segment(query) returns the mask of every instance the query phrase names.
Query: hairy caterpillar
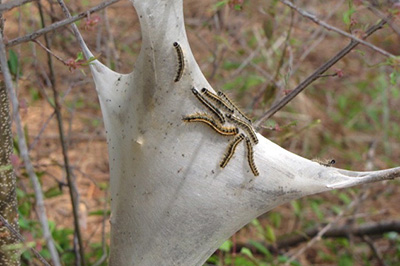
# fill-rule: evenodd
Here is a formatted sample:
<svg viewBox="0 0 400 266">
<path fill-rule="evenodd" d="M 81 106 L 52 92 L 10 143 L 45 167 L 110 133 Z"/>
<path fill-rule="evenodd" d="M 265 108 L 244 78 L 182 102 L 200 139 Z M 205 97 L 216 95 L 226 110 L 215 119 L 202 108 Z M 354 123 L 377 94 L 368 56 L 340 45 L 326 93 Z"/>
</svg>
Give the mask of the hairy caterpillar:
<svg viewBox="0 0 400 266">
<path fill-rule="evenodd" d="M 238 126 L 242 128 L 248 132 L 253 142 L 256 144 L 258 143 L 258 139 L 255 132 L 254 131 L 251 125 L 230 114 L 225 114 L 226 117 L 232 122 Z"/>
<path fill-rule="evenodd" d="M 216 121 L 211 117 L 208 115 L 204 113 L 196 113 L 196 114 L 185 116 L 182 120 L 186 122 L 201 122 L 206 124 L 216 131 L 218 133 L 225 136 L 233 136 L 238 134 L 238 128 L 234 127 L 227 127 L 223 126 Z"/>
<path fill-rule="evenodd" d="M 220 164 L 220 167 L 223 168 L 227 165 L 229 161 L 232 157 L 238 144 L 245 138 L 245 135 L 243 134 L 239 134 L 241 135 L 237 135 L 229 144 L 228 147 L 227 152 L 224 157 Z"/>
<path fill-rule="evenodd" d="M 249 138 L 247 136 L 246 138 L 246 142 L 248 153 L 248 159 L 249 165 L 251 169 L 252 173 L 253 171 L 254 176 L 259 176 L 259 174 L 258 170 L 254 161 L 254 155 L 253 146 Z"/>
<path fill-rule="evenodd" d="M 218 96 L 223 99 L 230 104 L 233 108 L 235 110 L 246 120 L 251 124 L 251 120 L 237 107 L 236 106 L 222 91 L 218 91 Z"/>
<path fill-rule="evenodd" d="M 217 95 L 213 93 L 207 89 L 206 88 L 202 88 L 201 92 L 207 97 L 215 102 L 220 106 L 221 106 L 227 110 L 228 112 L 233 113 L 234 113 L 234 110 L 228 106 L 226 102 L 221 98 Z"/>
<path fill-rule="evenodd" d="M 193 94 L 197 97 L 200 102 L 202 103 L 211 111 L 218 117 L 222 124 L 225 123 L 225 119 L 223 115 L 220 110 L 211 103 L 206 99 L 193 87 L 192 90 Z"/>
<path fill-rule="evenodd" d="M 329 167 L 336 163 L 337 162 L 333 159 L 326 160 L 324 161 L 323 161 L 315 158 L 311 160 L 318 163 L 319 163 L 319 164 L 324 166 Z"/>
<path fill-rule="evenodd" d="M 174 80 L 176 82 L 177 82 L 182 78 L 184 69 L 185 67 L 184 56 L 183 51 L 181 47 L 178 42 L 174 42 L 173 45 L 175 48 L 177 55 L 178 61 L 178 65 L 177 74 Z"/>
</svg>

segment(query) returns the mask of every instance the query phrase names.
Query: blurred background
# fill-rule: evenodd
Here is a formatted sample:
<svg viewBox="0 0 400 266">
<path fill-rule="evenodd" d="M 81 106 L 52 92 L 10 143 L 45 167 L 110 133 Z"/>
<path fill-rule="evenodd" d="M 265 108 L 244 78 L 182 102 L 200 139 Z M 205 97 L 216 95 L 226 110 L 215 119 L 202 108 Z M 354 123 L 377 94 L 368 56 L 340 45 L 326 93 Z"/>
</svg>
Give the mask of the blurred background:
<svg viewBox="0 0 400 266">
<path fill-rule="evenodd" d="M 79 194 L 79 208 L 86 258 L 89 265 L 107 265 L 103 255 L 107 253 L 109 242 L 109 174 L 107 149 L 103 122 L 93 82 L 86 62 L 81 57 L 79 48 L 70 28 L 66 27 L 48 34 L 54 61 L 52 72 L 48 62 L 48 54 L 38 43 L 28 42 L 9 47 L 9 65 L 15 82 L 31 158 L 42 185 L 52 232 L 64 265 L 74 265 L 73 216 L 65 175 L 64 164 L 54 110 L 51 83 L 55 84 L 59 93 L 69 159 L 73 175 Z M 332 31 L 324 29 L 276 0 L 184 0 L 185 24 L 191 47 L 200 67 L 214 89 L 226 91 L 255 122 L 271 107 L 349 43 L 349 39 Z M 375 170 L 400 166 L 400 112 L 399 63 L 367 47 L 359 45 L 307 88 L 285 107 L 261 125 L 260 133 L 272 141 L 294 153 L 310 159 L 336 160 L 335 167 L 361 171 Z M 254 220 L 222 245 L 208 261 L 206 265 L 400 265 L 400 181 L 396 180 L 325 193 L 287 203 Z M 87 44 L 98 59 L 115 71 L 127 73 L 132 71 L 141 45 L 141 36 L 138 19 L 130 1 L 122 0 L 106 9 L 91 15 L 77 24 Z M 366 29 L 390 14 L 398 19 L 375 32 L 367 41 L 398 57 L 400 49 L 400 4 L 395 1 L 340 0 L 336 1 L 298 0 L 294 4 L 329 24 L 362 38 Z M 65 18 L 57 2 L 41 0 L 42 13 L 34 1 L 5 13 L 4 37 L 8 41 L 40 29 L 43 21 L 48 25 Z M 48 259 L 50 259 L 34 209 L 35 197 L 22 163 L 16 157 L 21 234 Z M 73 15 L 86 11 L 101 1 L 65 1 Z M 312 240 L 327 225 L 340 233 Z M 23 255 L 23 265 L 40 265 L 27 250 Z M 356 229 L 364 226 L 372 226 L 374 233 L 357 235 Z M 397 230 L 386 230 L 381 222 L 395 222 Z M 37 40 L 44 45 L 44 37 Z"/>
</svg>

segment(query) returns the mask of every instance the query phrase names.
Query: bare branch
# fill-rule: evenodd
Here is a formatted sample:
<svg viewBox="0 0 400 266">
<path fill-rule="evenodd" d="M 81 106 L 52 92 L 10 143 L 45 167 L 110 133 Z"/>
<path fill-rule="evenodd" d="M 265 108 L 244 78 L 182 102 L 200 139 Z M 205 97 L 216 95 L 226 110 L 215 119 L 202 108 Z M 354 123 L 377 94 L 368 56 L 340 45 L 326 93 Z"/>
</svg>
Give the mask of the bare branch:
<svg viewBox="0 0 400 266">
<path fill-rule="evenodd" d="M 280 0 L 282 3 L 297 11 L 298 13 L 307 18 L 311 20 L 315 23 L 327 29 L 338 33 L 362 44 L 387 57 L 393 58 L 397 57 L 396 56 L 370 43 L 363 40 L 366 36 L 366 33 L 361 39 L 353 35 L 333 26 L 319 19 L 314 15 L 307 12 L 307 11 L 303 10 L 296 6 L 291 2 L 286 0 Z"/>
<path fill-rule="evenodd" d="M 392 30 L 398 34 L 400 37 L 400 27 L 393 23 L 393 19 L 388 19 L 386 14 L 385 14 L 378 9 L 376 8 L 367 1 L 363 1 L 363 2 L 368 8 L 368 9 L 378 17 L 381 19 L 387 20 L 388 25 L 392 28 Z"/>
<path fill-rule="evenodd" d="M 33 1 L 38 1 L 36 0 L 15 0 L 11 1 L 6 2 L 8 3 L 0 4 L 0 12 L 8 11 L 14 8 L 25 4 Z"/>
<path fill-rule="evenodd" d="M 308 86 L 317 79 L 326 71 L 332 66 L 345 56 L 359 44 L 359 42 L 352 39 L 350 43 L 343 49 L 316 70 L 280 101 L 269 109 L 266 113 L 261 116 L 261 117 L 254 125 L 258 128 L 262 123 L 273 115 L 282 108 Z M 371 27 L 365 32 L 366 38 L 376 31 L 380 29 L 387 23 L 386 20 L 381 20 L 379 23 Z"/>
<path fill-rule="evenodd" d="M 119 0 L 108 0 L 86 11 L 74 16 L 64 20 L 51 24 L 51 25 L 24 36 L 10 40 L 6 45 L 6 47 L 9 47 L 14 46 L 21 43 L 31 41 L 47 33 L 68 25 L 83 18 L 88 16 L 88 15 L 103 9 L 115 3 L 121 1 Z"/>
<path fill-rule="evenodd" d="M 350 235 L 362 238 L 366 236 L 373 236 L 382 235 L 389 232 L 396 232 L 400 233 L 400 221 L 396 220 L 390 220 L 386 221 L 374 222 L 367 223 L 357 226 L 350 227 L 347 225 L 339 226 L 335 226 L 326 231 L 322 238 L 348 238 Z M 309 229 L 302 233 L 289 236 L 285 236 L 277 240 L 277 241 L 274 245 L 270 245 L 263 242 L 262 243 L 265 247 L 271 251 L 276 251 L 280 249 L 287 249 L 291 247 L 294 247 L 304 242 L 310 241 L 310 238 L 316 237 L 323 227 L 327 224 L 322 224 Z M 244 246 L 251 249 L 255 246 L 247 243 L 245 244 L 238 244 L 236 251 L 240 251 Z"/>
</svg>

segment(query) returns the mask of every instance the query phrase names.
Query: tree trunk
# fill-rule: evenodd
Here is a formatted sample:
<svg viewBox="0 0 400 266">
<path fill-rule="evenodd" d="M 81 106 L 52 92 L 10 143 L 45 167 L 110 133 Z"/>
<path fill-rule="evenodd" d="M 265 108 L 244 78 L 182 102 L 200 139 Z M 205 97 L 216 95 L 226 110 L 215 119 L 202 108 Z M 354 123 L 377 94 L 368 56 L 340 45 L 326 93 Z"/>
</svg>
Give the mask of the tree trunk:
<svg viewBox="0 0 400 266">
<path fill-rule="evenodd" d="M 13 152 L 13 146 L 10 115 L 8 98 L 6 88 L 2 82 L 0 85 L 0 214 L 8 223 L 11 226 L 17 231 L 19 231 L 18 222 L 17 202 L 16 193 L 16 178 L 11 161 L 11 156 Z M 19 257 L 20 253 L 18 249 L 7 249 L 11 245 L 19 243 L 18 237 L 10 232 L 6 226 L 0 222 L 0 265 L 5 265 L 9 266 L 16 265 L 20 265 L 20 261 Z"/>
</svg>

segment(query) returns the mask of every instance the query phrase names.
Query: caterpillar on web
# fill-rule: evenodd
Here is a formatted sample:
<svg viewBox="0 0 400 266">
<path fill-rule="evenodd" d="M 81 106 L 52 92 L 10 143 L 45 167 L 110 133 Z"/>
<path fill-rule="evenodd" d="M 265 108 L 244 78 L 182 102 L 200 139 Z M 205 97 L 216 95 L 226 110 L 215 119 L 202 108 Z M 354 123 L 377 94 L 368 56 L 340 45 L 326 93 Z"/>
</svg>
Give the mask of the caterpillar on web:
<svg viewBox="0 0 400 266">
<path fill-rule="evenodd" d="M 238 118 L 233 115 L 229 114 L 225 114 L 226 117 L 233 123 L 242 128 L 249 133 L 250 136 L 255 145 L 256 144 L 258 143 L 258 139 L 255 132 L 250 124 L 247 123 Z"/>
<path fill-rule="evenodd" d="M 182 49 L 178 42 L 174 42 L 173 45 L 176 51 L 177 55 L 178 63 L 178 67 L 176 76 L 174 80 L 176 82 L 177 82 L 182 78 L 185 66 L 183 50 Z"/>
<path fill-rule="evenodd" d="M 206 124 L 209 126 L 218 133 L 224 136 L 234 136 L 238 134 L 238 128 L 234 127 L 229 127 L 223 126 L 220 124 L 207 114 L 203 113 L 198 113 L 190 115 L 183 117 L 183 119 L 182 120 L 186 122 L 201 122 Z"/>
<path fill-rule="evenodd" d="M 223 115 L 220 110 L 216 107 L 210 102 L 206 99 L 193 87 L 192 90 L 193 93 L 201 103 L 207 107 L 214 115 L 218 117 L 218 118 L 222 124 L 225 123 L 225 119 Z"/>
<path fill-rule="evenodd" d="M 246 144 L 248 152 L 247 156 L 248 158 L 249 165 L 251 169 L 252 173 L 253 171 L 254 176 L 258 176 L 259 174 L 258 170 L 254 161 L 254 153 L 253 146 L 249 138 L 247 136 L 246 138 Z"/>
<path fill-rule="evenodd" d="M 229 143 L 228 147 L 227 152 L 224 157 L 220 164 L 220 167 L 223 168 L 227 165 L 229 161 L 232 157 L 235 151 L 237 146 L 245 137 L 246 136 L 242 133 L 243 134 L 238 135 Z"/>
<path fill-rule="evenodd" d="M 218 96 L 223 99 L 231 105 L 233 109 L 237 111 L 241 116 L 251 124 L 252 123 L 250 118 L 249 118 L 234 104 L 222 91 L 218 91 Z"/>
</svg>

